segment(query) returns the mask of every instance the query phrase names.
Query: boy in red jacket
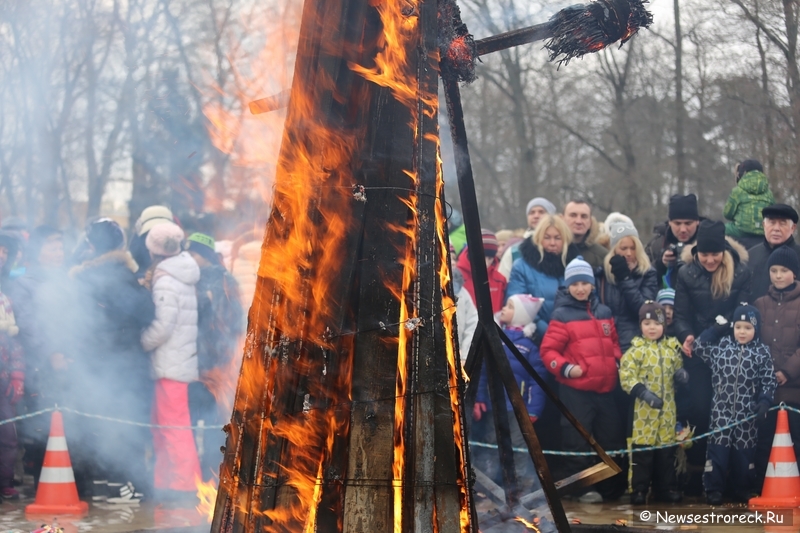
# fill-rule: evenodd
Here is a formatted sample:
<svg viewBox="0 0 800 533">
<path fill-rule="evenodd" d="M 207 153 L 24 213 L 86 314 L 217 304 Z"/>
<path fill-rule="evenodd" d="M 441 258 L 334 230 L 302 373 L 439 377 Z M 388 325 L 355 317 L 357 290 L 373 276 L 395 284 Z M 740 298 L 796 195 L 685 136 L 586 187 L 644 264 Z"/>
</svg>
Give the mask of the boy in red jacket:
<svg viewBox="0 0 800 533">
<path fill-rule="evenodd" d="M 559 397 L 564 404 L 605 450 L 622 448 L 622 425 L 612 393 L 618 382 L 618 362 L 622 356 L 611 310 L 600 302 L 594 293 L 595 280 L 591 266 L 579 256 L 568 264 L 565 271 L 565 282 L 567 289 L 560 289 L 556 297 L 555 306 L 551 320 L 541 346 L 541 357 L 546 367 L 560 384 Z M 566 418 L 562 418 L 562 450 L 573 452 L 588 452 L 592 449 Z M 569 457 L 564 460 L 565 477 L 592 466 L 596 460 L 590 456 Z M 579 497 L 582 503 L 602 503 L 602 497 L 596 490 L 590 490 Z"/>
</svg>

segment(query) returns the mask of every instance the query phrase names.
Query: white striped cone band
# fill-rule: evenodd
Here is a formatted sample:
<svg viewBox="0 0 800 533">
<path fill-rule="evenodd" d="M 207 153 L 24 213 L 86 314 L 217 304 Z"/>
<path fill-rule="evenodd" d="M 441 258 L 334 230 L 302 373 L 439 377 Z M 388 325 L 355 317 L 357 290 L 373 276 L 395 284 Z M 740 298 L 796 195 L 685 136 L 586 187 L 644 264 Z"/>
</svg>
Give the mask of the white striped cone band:
<svg viewBox="0 0 800 533">
<path fill-rule="evenodd" d="M 766 476 L 767 477 L 791 478 L 800 476 L 797 463 L 793 462 L 780 462 L 776 463 L 770 462 L 767 469 Z"/>
<path fill-rule="evenodd" d="M 75 480 L 73 471 L 71 467 L 50 467 L 46 466 L 42 468 L 39 480 L 40 483 L 74 483 Z"/>
<path fill-rule="evenodd" d="M 49 451 L 68 451 L 66 439 L 64 436 L 51 436 L 48 438 L 46 450 Z"/>
<path fill-rule="evenodd" d="M 792 447 L 793 443 L 791 438 L 791 434 L 787 433 L 776 433 L 774 437 L 773 443 L 773 447 Z"/>
</svg>

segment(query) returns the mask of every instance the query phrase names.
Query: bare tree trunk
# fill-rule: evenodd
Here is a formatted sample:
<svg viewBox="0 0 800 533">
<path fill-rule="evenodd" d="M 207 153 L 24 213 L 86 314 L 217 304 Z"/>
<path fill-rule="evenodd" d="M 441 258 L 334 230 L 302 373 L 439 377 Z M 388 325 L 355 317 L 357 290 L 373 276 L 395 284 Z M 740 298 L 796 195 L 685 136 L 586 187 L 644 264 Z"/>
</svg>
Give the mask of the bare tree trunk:
<svg viewBox="0 0 800 533">
<path fill-rule="evenodd" d="M 680 0 L 673 0 L 674 6 L 675 41 L 675 107 L 675 145 L 676 169 L 678 188 L 678 192 L 682 194 L 686 189 L 687 170 L 685 148 L 685 135 L 684 126 L 685 110 L 683 94 L 682 41 L 682 33 L 680 21 Z"/>
<path fill-rule="evenodd" d="M 774 144 L 775 144 L 774 137 L 772 115 L 772 98 L 769 89 L 769 79 L 768 75 L 766 51 L 761 39 L 761 30 L 757 28 L 756 39 L 760 58 L 761 74 L 761 79 L 763 95 L 764 121 L 767 158 L 766 163 L 767 176 L 770 177 L 771 185 L 774 191 L 776 186 L 775 177 L 772 172 L 775 167 L 775 162 L 776 158 Z"/>
</svg>

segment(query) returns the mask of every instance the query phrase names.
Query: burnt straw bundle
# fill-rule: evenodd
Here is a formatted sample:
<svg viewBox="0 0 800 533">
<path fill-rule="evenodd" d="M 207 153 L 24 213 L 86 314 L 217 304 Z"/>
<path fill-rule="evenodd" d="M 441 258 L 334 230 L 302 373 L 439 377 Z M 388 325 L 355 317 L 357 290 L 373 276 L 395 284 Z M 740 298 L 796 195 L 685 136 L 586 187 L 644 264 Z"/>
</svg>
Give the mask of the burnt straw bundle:
<svg viewBox="0 0 800 533">
<path fill-rule="evenodd" d="M 598 51 L 619 40 L 621 46 L 641 28 L 648 28 L 653 22 L 653 15 L 645 9 L 646 0 L 597 0 L 589 4 L 571 6 L 560 11 L 553 16 L 548 23 L 551 37 L 545 46 L 550 52 L 550 61 L 556 61 L 560 64 L 567 64 L 571 59 L 581 57 L 586 54 Z"/>
</svg>

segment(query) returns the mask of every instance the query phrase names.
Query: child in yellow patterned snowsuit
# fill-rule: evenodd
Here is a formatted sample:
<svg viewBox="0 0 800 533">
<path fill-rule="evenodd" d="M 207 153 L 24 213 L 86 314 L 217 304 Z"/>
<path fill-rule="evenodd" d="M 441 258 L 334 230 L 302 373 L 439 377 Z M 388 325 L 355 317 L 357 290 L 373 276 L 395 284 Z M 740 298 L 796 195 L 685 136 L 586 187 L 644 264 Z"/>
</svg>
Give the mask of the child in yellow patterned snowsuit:
<svg viewBox="0 0 800 533">
<path fill-rule="evenodd" d="M 623 389 L 635 398 L 632 430 L 633 462 L 631 503 L 636 506 L 645 504 L 652 480 L 655 500 L 677 503 L 682 498 L 677 490 L 674 463 L 675 445 L 676 410 L 674 381 L 685 383 L 689 376 L 682 367 L 681 346 L 676 338 L 664 335 L 666 318 L 663 306 L 648 300 L 639 311 L 639 319 L 642 335 L 635 337 L 620 362 L 620 383 Z M 666 445 L 670 447 L 654 450 L 636 452 L 637 448 Z"/>
</svg>

